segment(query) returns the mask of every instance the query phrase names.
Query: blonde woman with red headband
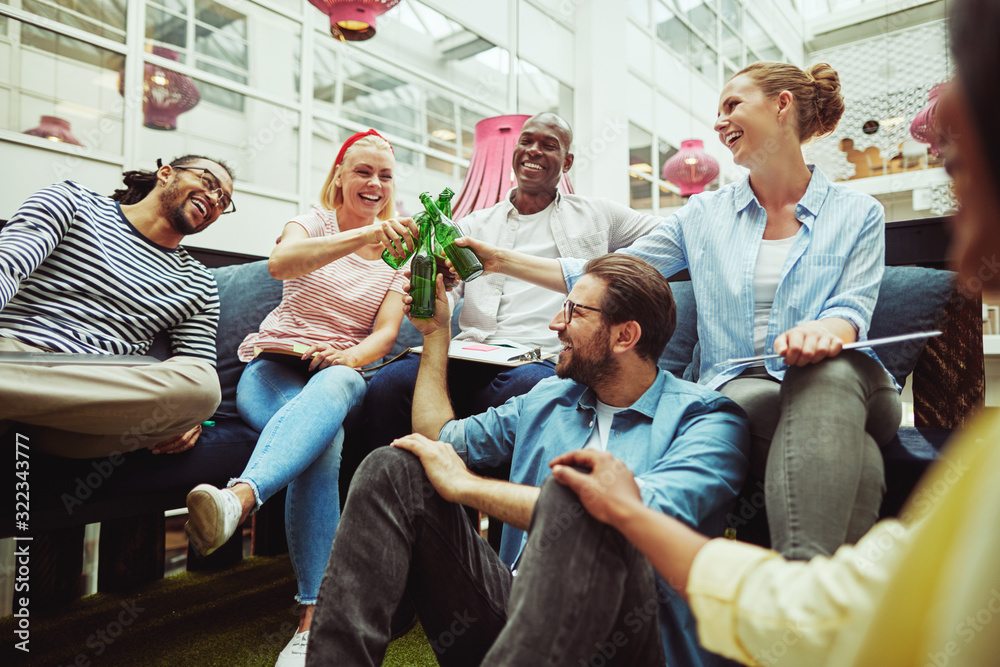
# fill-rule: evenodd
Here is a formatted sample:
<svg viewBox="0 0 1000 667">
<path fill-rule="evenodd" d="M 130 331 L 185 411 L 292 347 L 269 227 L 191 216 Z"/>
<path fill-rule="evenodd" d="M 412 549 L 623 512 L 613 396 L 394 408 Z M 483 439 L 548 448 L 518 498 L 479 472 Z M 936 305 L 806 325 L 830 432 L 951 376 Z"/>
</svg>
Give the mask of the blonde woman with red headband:
<svg viewBox="0 0 1000 667">
<path fill-rule="evenodd" d="M 394 219 L 394 153 L 390 143 L 373 130 L 351 136 L 342 146 L 321 193 L 321 205 L 287 222 L 267 265 L 273 277 L 284 281 L 282 302 L 239 347 L 239 357 L 248 363 L 237 387 L 237 407 L 243 419 L 262 434 L 244 471 L 223 490 L 203 483 L 187 494 L 189 521 L 185 530 L 200 553 L 207 555 L 225 543 L 248 514 L 287 485 L 286 530 L 291 559 L 298 579 L 297 600 L 301 605 L 299 630 L 279 657 L 278 666 L 303 664 L 312 613 L 339 518 L 338 481 L 344 437 L 342 423 L 349 412 L 361 405 L 367 385 L 357 369 L 389 353 L 397 337 L 403 314 L 403 271 L 395 271 L 381 260 L 381 252 L 398 240 L 411 243 L 417 229 L 410 218 Z"/>
</svg>

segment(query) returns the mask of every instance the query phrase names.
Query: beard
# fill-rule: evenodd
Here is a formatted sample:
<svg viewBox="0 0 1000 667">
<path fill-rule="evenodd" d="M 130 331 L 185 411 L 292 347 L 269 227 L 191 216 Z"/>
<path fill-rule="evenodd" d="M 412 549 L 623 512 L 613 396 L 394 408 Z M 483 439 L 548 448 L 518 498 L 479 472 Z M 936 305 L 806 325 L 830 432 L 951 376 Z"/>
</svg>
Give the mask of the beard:
<svg viewBox="0 0 1000 667">
<path fill-rule="evenodd" d="M 179 190 L 175 183 L 171 183 L 165 189 L 160 198 L 160 213 L 177 233 L 183 235 L 191 235 L 204 230 L 210 224 L 206 221 L 200 226 L 195 226 L 185 211 L 187 199 Z"/>
<path fill-rule="evenodd" d="M 586 346 L 578 346 L 574 343 L 568 361 L 562 354 L 555 368 L 556 375 L 561 378 L 571 379 L 592 388 L 602 383 L 614 375 L 615 369 L 615 363 L 613 355 L 608 346 L 610 335 L 608 331 L 604 330 L 591 339 Z"/>
</svg>

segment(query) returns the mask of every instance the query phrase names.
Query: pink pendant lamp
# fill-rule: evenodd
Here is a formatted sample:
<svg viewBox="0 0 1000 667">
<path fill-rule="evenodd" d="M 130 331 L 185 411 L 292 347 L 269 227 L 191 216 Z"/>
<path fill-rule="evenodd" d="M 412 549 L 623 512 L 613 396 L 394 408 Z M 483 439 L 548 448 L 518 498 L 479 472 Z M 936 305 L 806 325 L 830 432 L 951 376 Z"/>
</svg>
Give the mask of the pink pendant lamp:
<svg viewBox="0 0 1000 667">
<path fill-rule="evenodd" d="M 76 145 L 83 145 L 71 132 L 69 121 L 53 116 L 48 116 L 42 115 L 39 126 L 28 130 L 24 131 L 25 134 L 48 139 L 52 141 Z"/>
<path fill-rule="evenodd" d="M 936 84 L 929 92 L 929 102 L 915 117 L 911 124 L 910 129 L 911 136 L 917 141 L 925 144 L 929 144 L 932 155 L 936 156 L 940 155 L 939 130 L 936 126 L 936 109 L 938 97 L 945 84 Z"/>
<path fill-rule="evenodd" d="M 513 151 L 523 125 L 530 115 L 506 115 L 481 120 L 475 125 L 474 145 L 469 168 L 460 190 L 453 204 L 453 216 L 456 220 L 473 211 L 493 206 L 516 184 L 512 168 Z M 558 186 L 559 191 L 565 194 L 573 194 L 573 189 L 567 173 L 563 173 Z"/>
<path fill-rule="evenodd" d="M 688 196 L 703 192 L 706 186 L 717 178 L 719 173 L 719 167 L 718 162 L 704 151 L 702 140 L 684 140 L 682 144 L 680 150 L 665 163 L 662 170 L 662 178 L 679 186 L 681 196 Z"/>
<path fill-rule="evenodd" d="M 149 128 L 168 131 L 177 129 L 177 119 L 180 114 L 190 110 L 200 102 L 200 92 L 192 79 L 185 75 L 148 62 L 144 64 L 143 87 L 143 104 L 144 126 Z M 152 54 L 174 61 L 180 61 L 176 51 L 155 45 L 152 49 Z M 119 92 L 124 94 L 124 70 L 120 70 Z"/>
<path fill-rule="evenodd" d="M 311 4 L 330 17 L 331 33 L 335 38 L 347 41 L 364 41 L 374 36 L 376 31 L 375 24 L 377 17 L 396 6 L 400 0 L 309 0 Z"/>
</svg>

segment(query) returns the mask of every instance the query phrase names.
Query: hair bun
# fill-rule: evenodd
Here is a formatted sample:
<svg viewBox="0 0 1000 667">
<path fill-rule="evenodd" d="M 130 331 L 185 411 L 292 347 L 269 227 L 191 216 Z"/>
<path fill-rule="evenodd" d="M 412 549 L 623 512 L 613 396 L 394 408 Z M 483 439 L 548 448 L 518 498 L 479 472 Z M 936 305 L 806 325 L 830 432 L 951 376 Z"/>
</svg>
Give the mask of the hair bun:
<svg viewBox="0 0 1000 667">
<path fill-rule="evenodd" d="M 845 108 L 838 74 L 830 64 L 824 62 L 812 65 L 805 72 L 815 90 L 814 104 L 816 111 L 817 127 L 812 136 L 816 137 L 828 134 L 834 130 L 843 114 Z"/>
<path fill-rule="evenodd" d="M 786 91 L 790 92 L 796 100 L 796 118 L 799 140 L 803 142 L 827 135 L 835 129 L 844 111 L 844 105 L 838 73 L 827 63 L 819 63 L 804 70 L 793 64 L 762 61 L 747 65 L 730 79 L 744 75 L 750 76 L 768 100 Z"/>
</svg>

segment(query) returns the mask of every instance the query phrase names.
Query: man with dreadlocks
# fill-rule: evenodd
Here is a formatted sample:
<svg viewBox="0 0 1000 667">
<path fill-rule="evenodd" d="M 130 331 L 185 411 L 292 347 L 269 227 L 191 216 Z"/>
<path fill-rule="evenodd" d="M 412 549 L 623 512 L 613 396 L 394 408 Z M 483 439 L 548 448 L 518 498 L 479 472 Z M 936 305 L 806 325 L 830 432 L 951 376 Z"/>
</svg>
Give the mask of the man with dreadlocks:
<svg viewBox="0 0 1000 667">
<path fill-rule="evenodd" d="M 75 458 L 98 457 L 147 446 L 155 453 L 174 453 L 192 448 L 200 433 L 200 424 L 218 407 L 220 392 L 215 365 L 215 337 L 219 311 L 217 288 L 212 274 L 178 245 L 186 235 L 203 231 L 222 214 L 232 211 L 233 180 L 227 167 L 215 160 L 189 154 L 151 171 L 125 172 L 125 186 L 109 198 L 69 180 L 32 194 L 0 232 L 0 352 L 76 353 L 100 355 L 143 355 L 159 332 L 168 331 L 173 355 L 166 362 L 135 366 L 76 364 L 73 358 L 52 356 L 53 364 L 30 364 L 17 360 L 0 361 L 0 433 L 13 421 L 29 425 L 32 444 L 52 453 Z"/>
</svg>

